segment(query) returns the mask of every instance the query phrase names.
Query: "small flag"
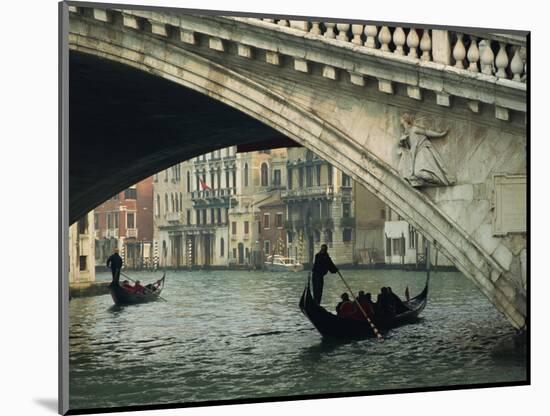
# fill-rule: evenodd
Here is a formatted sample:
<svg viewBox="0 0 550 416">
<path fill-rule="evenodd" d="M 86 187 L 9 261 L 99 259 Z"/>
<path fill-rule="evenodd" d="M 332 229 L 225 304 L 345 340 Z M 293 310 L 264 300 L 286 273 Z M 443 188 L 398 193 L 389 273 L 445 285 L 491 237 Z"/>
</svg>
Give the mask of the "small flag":
<svg viewBox="0 0 550 416">
<path fill-rule="evenodd" d="M 202 190 L 211 190 L 212 188 L 203 181 L 204 180 L 199 179 L 200 185 Z"/>
</svg>

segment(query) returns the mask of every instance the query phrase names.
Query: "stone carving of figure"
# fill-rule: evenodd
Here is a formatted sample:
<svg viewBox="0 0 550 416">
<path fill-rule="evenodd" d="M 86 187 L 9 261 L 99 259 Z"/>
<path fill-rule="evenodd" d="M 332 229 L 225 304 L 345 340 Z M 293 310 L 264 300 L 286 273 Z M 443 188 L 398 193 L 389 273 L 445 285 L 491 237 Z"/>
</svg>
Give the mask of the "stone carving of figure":
<svg viewBox="0 0 550 416">
<path fill-rule="evenodd" d="M 454 184 L 455 180 L 446 170 L 440 156 L 435 148 L 433 148 L 430 139 L 444 137 L 448 131 L 440 132 L 434 131 L 421 127 L 415 125 L 413 116 L 406 113 L 401 116 L 401 124 L 404 130 L 404 134 L 400 137 L 398 145 L 399 146 L 398 153 L 400 157 L 398 169 L 401 175 L 414 187 L 427 186 L 446 186 Z"/>
</svg>

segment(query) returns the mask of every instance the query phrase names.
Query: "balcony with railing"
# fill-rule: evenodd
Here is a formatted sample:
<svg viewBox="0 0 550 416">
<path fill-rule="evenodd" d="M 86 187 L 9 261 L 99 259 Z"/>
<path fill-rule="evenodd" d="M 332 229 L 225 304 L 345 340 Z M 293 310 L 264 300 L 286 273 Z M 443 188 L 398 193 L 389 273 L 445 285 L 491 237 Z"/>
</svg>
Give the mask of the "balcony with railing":
<svg viewBox="0 0 550 416">
<path fill-rule="evenodd" d="M 200 190 L 196 190 L 191 192 L 191 198 L 194 203 L 201 202 L 210 202 L 216 200 L 227 200 L 231 196 L 235 196 L 237 190 L 233 187 L 229 188 L 208 189 Z"/>
<path fill-rule="evenodd" d="M 118 228 L 114 229 L 107 229 L 105 233 L 105 237 L 110 238 L 118 238 L 119 236 L 119 232 Z"/>
<path fill-rule="evenodd" d="M 167 212 L 165 218 L 168 223 L 178 223 L 182 222 L 182 214 L 184 213 L 176 212 Z"/>
<path fill-rule="evenodd" d="M 352 197 L 352 186 L 341 186 L 340 189 L 340 195 L 342 198 L 343 199 L 351 199 Z"/>
<path fill-rule="evenodd" d="M 290 189 L 286 189 L 281 192 L 281 199 L 297 199 L 304 198 L 319 197 L 332 198 L 334 193 L 333 187 L 329 185 L 323 186 L 315 186 L 303 188 Z"/>
</svg>

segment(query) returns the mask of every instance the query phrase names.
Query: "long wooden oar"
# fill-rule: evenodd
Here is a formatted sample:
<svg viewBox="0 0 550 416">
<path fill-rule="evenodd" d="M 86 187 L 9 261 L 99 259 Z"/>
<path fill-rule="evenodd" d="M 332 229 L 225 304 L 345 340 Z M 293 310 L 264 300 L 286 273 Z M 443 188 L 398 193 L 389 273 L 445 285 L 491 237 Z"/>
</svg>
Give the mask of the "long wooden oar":
<svg viewBox="0 0 550 416">
<path fill-rule="evenodd" d="M 136 281 L 132 279 L 132 278 L 125 274 L 121 272 L 120 273 L 120 274 L 128 279 L 133 282 L 136 283 Z M 148 291 L 152 294 L 156 293 L 154 292 L 150 289 L 144 286 L 143 287 L 144 289 Z M 158 298 L 166 302 L 167 302 L 167 300 L 163 298 L 159 295 L 157 295 Z"/>
<path fill-rule="evenodd" d="M 343 282 L 351 294 L 355 302 L 363 314 L 367 321 L 371 327 L 378 340 L 378 341 L 382 342 L 383 341 L 383 337 L 382 336 L 374 324 L 370 319 L 361 305 L 358 301 L 354 294 L 352 290 L 340 272 L 339 270 L 338 273 Z"/>
</svg>

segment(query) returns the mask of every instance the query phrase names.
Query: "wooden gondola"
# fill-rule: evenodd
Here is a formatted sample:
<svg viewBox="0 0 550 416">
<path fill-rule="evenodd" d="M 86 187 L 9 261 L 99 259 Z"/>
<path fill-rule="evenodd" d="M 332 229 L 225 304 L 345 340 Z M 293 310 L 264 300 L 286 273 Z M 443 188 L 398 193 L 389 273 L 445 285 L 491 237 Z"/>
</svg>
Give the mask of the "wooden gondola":
<svg viewBox="0 0 550 416">
<path fill-rule="evenodd" d="M 301 297 L 299 305 L 301 310 L 304 314 L 321 334 L 323 338 L 338 339 L 361 339 L 375 337 L 373 330 L 366 320 L 355 320 L 348 318 L 342 318 L 330 312 L 315 302 L 310 290 L 310 285 L 308 281 Z M 419 315 L 425 307 L 427 303 L 428 285 L 429 277 L 422 292 L 415 297 L 403 303 L 406 309 L 402 312 L 389 319 L 374 319 L 374 323 L 377 329 L 382 332 L 417 320 Z"/>
<path fill-rule="evenodd" d="M 165 277 L 165 272 L 160 280 L 159 279 L 160 284 L 156 290 L 145 289 L 144 294 L 132 293 L 128 291 L 119 285 L 115 285 L 111 284 L 109 288 L 113 300 L 116 305 L 129 305 L 134 304 L 145 303 L 158 300 L 162 291 L 164 287 Z"/>
</svg>

